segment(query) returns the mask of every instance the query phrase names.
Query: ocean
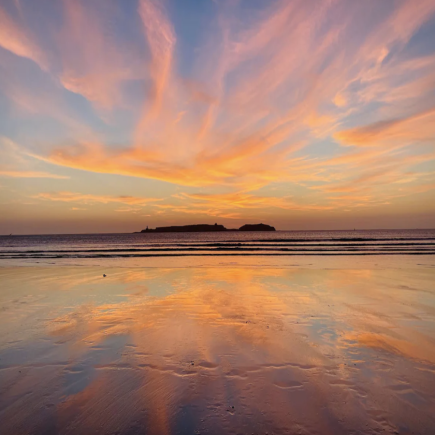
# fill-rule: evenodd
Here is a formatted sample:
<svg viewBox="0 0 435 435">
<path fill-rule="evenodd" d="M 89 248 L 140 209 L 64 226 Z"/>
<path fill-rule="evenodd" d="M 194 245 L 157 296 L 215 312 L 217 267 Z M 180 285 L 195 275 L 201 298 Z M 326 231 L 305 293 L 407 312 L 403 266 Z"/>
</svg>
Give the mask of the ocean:
<svg viewBox="0 0 435 435">
<path fill-rule="evenodd" d="M 0 236 L 0 260 L 39 260 L 124 258 L 192 256 L 255 256 L 360 255 L 435 254 L 435 229 L 425 230 L 364 230 L 342 231 L 304 231 L 193 233 L 153 233 L 105 234 L 39 235 Z"/>
</svg>

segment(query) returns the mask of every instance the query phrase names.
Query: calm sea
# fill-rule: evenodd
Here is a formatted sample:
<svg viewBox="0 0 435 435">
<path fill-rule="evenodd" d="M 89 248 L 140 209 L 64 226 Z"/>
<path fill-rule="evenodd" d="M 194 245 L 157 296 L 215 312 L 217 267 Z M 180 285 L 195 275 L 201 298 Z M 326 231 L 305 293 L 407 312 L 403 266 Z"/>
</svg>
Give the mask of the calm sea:
<svg viewBox="0 0 435 435">
<path fill-rule="evenodd" d="M 427 254 L 435 254 L 435 229 L 429 230 L 376 230 L 330 231 L 296 231 L 250 232 L 199 233 L 76 234 L 72 235 L 34 235 L 0 236 L 0 259 L 53 259 L 124 258 L 168 256 L 261 256 L 324 255 L 383 255 L 406 254 L 410 255 Z"/>
</svg>

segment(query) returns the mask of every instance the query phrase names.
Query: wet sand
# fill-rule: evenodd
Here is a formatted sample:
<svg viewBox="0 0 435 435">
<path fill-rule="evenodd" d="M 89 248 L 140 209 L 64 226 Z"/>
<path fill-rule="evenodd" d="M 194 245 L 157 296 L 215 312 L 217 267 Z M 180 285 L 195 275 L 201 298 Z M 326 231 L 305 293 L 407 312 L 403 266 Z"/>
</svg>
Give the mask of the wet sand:
<svg viewBox="0 0 435 435">
<path fill-rule="evenodd" d="M 263 267 L 241 266 L 176 268 L 106 267 L 0 267 L 0 418 L 2 435 L 39 434 L 326 434 L 435 434 L 435 267 L 427 263 L 393 267 L 397 260 L 386 257 L 383 268 L 381 259 L 352 268 L 321 268 L 323 259 L 309 267 Z"/>
</svg>

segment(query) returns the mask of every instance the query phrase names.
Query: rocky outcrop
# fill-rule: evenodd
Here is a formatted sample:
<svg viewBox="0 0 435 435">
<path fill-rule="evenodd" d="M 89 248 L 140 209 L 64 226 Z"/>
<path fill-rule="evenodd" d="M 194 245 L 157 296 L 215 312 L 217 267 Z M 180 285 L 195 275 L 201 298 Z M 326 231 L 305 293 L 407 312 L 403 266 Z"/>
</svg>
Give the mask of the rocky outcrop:
<svg viewBox="0 0 435 435">
<path fill-rule="evenodd" d="M 167 232 L 213 232 L 226 231 L 227 229 L 222 225 L 214 224 L 216 225 L 200 224 L 195 225 L 175 226 L 162 227 L 158 227 L 155 229 L 150 229 L 142 230 L 141 233 L 154 232 L 160 232 L 158 233 Z"/>
<path fill-rule="evenodd" d="M 246 224 L 239 228 L 239 231 L 276 231 L 275 228 L 269 225 L 260 223 L 261 224 Z"/>
<path fill-rule="evenodd" d="M 154 229 L 148 229 L 148 227 L 140 232 L 143 233 L 155 233 L 178 232 L 211 232 L 234 231 L 275 231 L 274 227 L 264 224 L 248 224 L 244 225 L 237 230 L 235 229 L 226 229 L 223 225 L 213 224 L 215 225 L 203 224 L 189 225 L 179 226 L 157 227 Z"/>
</svg>

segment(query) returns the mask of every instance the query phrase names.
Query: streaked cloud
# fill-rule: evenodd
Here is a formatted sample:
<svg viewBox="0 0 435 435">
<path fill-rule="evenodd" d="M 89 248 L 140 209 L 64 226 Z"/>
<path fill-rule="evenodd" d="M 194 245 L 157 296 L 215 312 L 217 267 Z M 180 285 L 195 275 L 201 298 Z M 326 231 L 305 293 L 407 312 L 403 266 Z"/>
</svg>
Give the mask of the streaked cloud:
<svg viewBox="0 0 435 435">
<path fill-rule="evenodd" d="M 322 210 L 329 209 L 332 207 L 315 204 L 298 204 L 293 201 L 291 197 L 282 197 L 260 196 L 243 193 L 236 193 L 232 194 L 183 194 L 179 196 L 190 199 L 202 203 L 211 203 L 217 206 L 229 209 L 240 208 L 251 209 L 278 208 L 288 210 Z"/>
<path fill-rule="evenodd" d="M 397 145 L 402 146 L 423 142 L 430 143 L 435 139 L 435 107 L 430 109 L 404 118 L 393 119 L 380 121 L 369 125 L 339 132 L 335 137 L 344 144 L 362 146 L 374 146 L 393 142 Z"/>
<path fill-rule="evenodd" d="M 158 115 L 171 70 L 173 59 L 173 53 L 176 40 L 175 34 L 172 25 L 168 19 L 164 10 L 163 3 L 157 0 L 139 0 L 138 11 L 142 21 L 151 53 L 151 63 L 149 66 L 153 80 L 151 111 L 152 117 Z M 140 123 L 144 122 L 143 118 Z"/>
<path fill-rule="evenodd" d="M 46 172 L 30 171 L 4 171 L 0 170 L 0 177 L 23 178 L 43 178 L 64 179 L 68 179 L 71 177 L 67 176 L 54 174 Z"/>
<path fill-rule="evenodd" d="M 142 206 L 159 201 L 161 200 L 157 198 L 144 198 L 129 196 L 116 196 L 102 195 L 84 194 L 64 191 L 62 192 L 55 192 L 39 193 L 32 198 L 53 201 L 68 202 L 85 203 L 83 204 L 101 203 L 105 204 L 112 203 L 120 203 L 132 205 Z"/>
<path fill-rule="evenodd" d="M 122 84 L 129 80 L 140 78 L 139 68 L 144 73 L 145 68 L 140 68 L 135 52 L 122 40 L 117 39 L 112 33 L 109 26 L 110 20 L 116 20 L 116 8 L 110 3 L 99 1 L 92 3 L 78 0 L 73 2 L 69 1 L 63 2 L 64 24 L 59 36 L 58 43 L 62 64 L 62 69 L 59 77 L 63 86 L 70 91 L 82 95 L 101 109 L 110 109 L 117 105 L 123 105 L 122 92 Z"/>
<path fill-rule="evenodd" d="M 18 56 L 29 59 L 37 63 L 41 68 L 46 69 L 47 67 L 47 60 L 44 53 L 35 41 L 35 37 L 26 27 L 24 23 L 20 23 L 15 20 L 4 10 L 0 8 L 0 47 L 1 47 Z"/>
</svg>

